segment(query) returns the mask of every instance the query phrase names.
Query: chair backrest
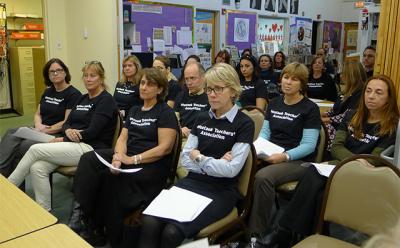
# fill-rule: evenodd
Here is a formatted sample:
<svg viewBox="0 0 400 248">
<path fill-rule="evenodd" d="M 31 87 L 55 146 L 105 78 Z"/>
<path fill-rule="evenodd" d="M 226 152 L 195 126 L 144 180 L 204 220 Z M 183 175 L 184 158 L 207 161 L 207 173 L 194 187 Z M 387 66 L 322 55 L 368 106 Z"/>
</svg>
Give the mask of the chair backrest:
<svg viewBox="0 0 400 248">
<path fill-rule="evenodd" d="M 250 151 L 244 165 L 244 167 L 239 178 L 238 185 L 238 189 L 242 196 L 244 196 L 244 199 L 239 207 L 242 208 L 241 210 L 247 209 L 250 210 L 252 198 L 252 194 L 254 179 L 256 171 L 256 163 L 257 157 L 255 149 L 253 144 L 251 144 L 250 147 Z"/>
<path fill-rule="evenodd" d="M 322 123 L 319 136 L 319 142 L 317 148 L 317 152 L 315 160 L 316 163 L 320 163 L 324 161 L 324 156 L 327 148 L 328 142 L 328 135 L 326 127 Z"/>
<path fill-rule="evenodd" d="M 264 120 L 265 120 L 265 115 L 263 111 L 255 106 L 246 106 L 242 108 L 241 107 L 241 111 L 250 117 L 253 121 L 255 125 L 255 130 L 254 134 L 253 141 L 255 141 L 259 135 L 260 132 L 262 128 Z"/>
<path fill-rule="evenodd" d="M 400 168 L 400 119 L 398 125 L 397 130 L 396 141 L 395 141 L 393 163 L 396 166 Z"/>
<path fill-rule="evenodd" d="M 112 143 L 112 148 L 114 148 L 118 139 L 119 136 L 122 130 L 123 126 L 123 118 L 120 112 L 118 111 L 116 127 L 115 130 Z"/>
<path fill-rule="evenodd" d="M 381 153 L 381 157 L 382 157 L 391 163 L 400 168 L 400 120 L 399 120 L 396 137 L 395 144 L 390 146 Z"/>
<path fill-rule="evenodd" d="M 182 147 L 182 135 L 181 130 L 179 127 L 176 133 L 176 136 L 172 151 L 171 152 L 171 161 L 170 172 L 167 179 L 166 188 L 168 188 L 174 183 L 176 175 L 177 168 L 181 151 Z"/>
<path fill-rule="evenodd" d="M 324 222 L 333 222 L 348 227 L 352 229 L 369 235 L 373 235 L 380 232 L 386 228 L 394 226 L 400 217 L 400 170 L 392 165 L 384 159 L 370 155 L 357 155 L 344 161 L 337 166 L 331 174 L 326 188 L 322 210 L 318 227 L 318 233 L 323 233 L 325 227 Z M 367 159 L 372 162 L 375 166 L 366 166 L 358 160 L 360 158 Z"/>
</svg>

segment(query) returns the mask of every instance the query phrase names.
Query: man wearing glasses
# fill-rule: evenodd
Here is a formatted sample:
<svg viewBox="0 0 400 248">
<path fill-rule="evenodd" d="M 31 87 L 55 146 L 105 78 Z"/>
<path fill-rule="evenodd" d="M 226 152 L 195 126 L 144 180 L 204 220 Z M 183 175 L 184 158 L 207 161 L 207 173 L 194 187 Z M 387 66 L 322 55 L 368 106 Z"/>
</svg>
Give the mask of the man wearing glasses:
<svg viewBox="0 0 400 248">
<path fill-rule="evenodd" d="M 176 114 L 180 123 L 183 139 L 182 146 L 184 146 L 185 142 L 189 135 L 192 127 L 199 113 L 204 111 L 208 111 L 210 107 L 207 96 L 204 90 L 204 75 L 205 71 L 203 67 L 200 63 L 196 62 L 192 62 L 187 65 L 184 71 L 184 75 L 185 83 L 186 87 L 177 96 L 174 108 Z M 184 176 L 187 174 L 186 170 L 182 167 L 178 165 L 177 173 L 179 177 Z"/>
</svg>

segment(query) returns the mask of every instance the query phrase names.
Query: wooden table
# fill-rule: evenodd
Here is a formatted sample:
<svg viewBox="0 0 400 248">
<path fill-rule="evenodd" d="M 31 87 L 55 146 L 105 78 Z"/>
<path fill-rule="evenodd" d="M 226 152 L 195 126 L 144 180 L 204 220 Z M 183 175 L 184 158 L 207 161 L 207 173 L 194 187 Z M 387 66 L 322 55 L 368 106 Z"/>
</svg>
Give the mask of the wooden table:
<svg viewBox="0 0 400 248">
<path fill-rule="evenodd" d="M 12 240 L 8 241 L 4 243 L 0 244 L 0 248 L 38 248 L 36 247 L 45 248 L 71 248 L 69 247 L 78 248 L 87 248 L 92 247 L 84 240 L 80 237 L 64 224 L 58 224 L 34 232 Z"/>
<path fill-rule="evenodd" d="M 333 106 L 334 102 L 323 100 L 324 101 L 316 102 L 316 103 L 318 106 L 320 110 L 321 115 L 322 114 L 330 110 Z"/>
<path fill-rule="evenodd" d="M 41 207 L 22 191 L 8 181 L 7 179 L 0 175 L 0 243 L 7 241 L 37 230 L 47 227 L 56 223 L 58 219 L 52 215 Z"/>
</svg>

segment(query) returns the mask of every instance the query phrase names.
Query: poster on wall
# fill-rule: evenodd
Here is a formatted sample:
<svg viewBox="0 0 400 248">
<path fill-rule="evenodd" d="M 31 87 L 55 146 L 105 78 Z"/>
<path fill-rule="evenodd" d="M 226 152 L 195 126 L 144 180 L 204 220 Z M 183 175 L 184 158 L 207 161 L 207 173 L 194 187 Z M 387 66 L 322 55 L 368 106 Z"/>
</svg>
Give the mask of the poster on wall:
<svg viewBox="0 0 400 248">
<path fill-rule="evenodd" d="M 195 28 L 196 43 L 201 44 L 212 44 L 212 24 L 208 23 L 196 23 Z"/>
<path fill-rule="evenodd" d="M 265 9 L 267 11 L 275 12 L 276 6 L 275 8 L 276 2 L 276 0 L 265 0 L 264 10 Z"/>
<path fill-rule="evenodd" d="M 236 47 L 240 51 L 247 48 L 251 48 L 251 45 L 256 43 L 257 13 L 246 12 L 227 10 L 226 19 L 226 46 L 232 45 Z"/>
<path fill-rule="evenodd" d="M 261 10 L 261 1 L 263 0 L 250 0 L 250 8 L 255 9 Z"/>
<path fill-rule="evenodd" d="M 289 55 L 299 55 L 303 56 L 311 54 L 312 36 L 312 19 L 296 17 L 292 17 L 290 20 L 290 28 L 289 51 Z"/>
<path fill-rule="evenodd" d="M 290 14 L 293 14 L 297 15 L 298 14 L 298 10 L 299 0 L 291 0 L 290 9 Z"/>
<path fill-rule="evenodd" d="M 288 11 L 288 0 L 278 0 L 278 12 L 281 13 L 287 13 Z"/>
<path fill-rule="evenodd" d="M 257 40 L 261 42 L 269 42 L 268 45 L 263 45 L 263 47 L 268 46 L 266 47 L 271 47 L 270 44 L 275 42 L 277 45 L 277 49 L 279 50 L 283 50 L 283 44 L 285 31 L 285 23 L 284 19 L 272 18 L 265 18 L 259 17 L 258 21 L 257 34 Z M 273 50 L 273 54 L 277 51 Z M 271 51 L 271 49 L 268 50 Z"/>
<path fill-rule="evenodd" d="M 324 30 L 323 35 L 323 39 L 324 47 L 326 47 L 332 52 L 338 52 L 340 51 L 341 43 L 341 37 L 342 23 L 338 22 L 324 21 L 323 30 Z"/>
<path fill-rule="evenodd" d="M 234 25 L 234 42 L 248 42 L 249 40 L 249 19 L 243 18 L 235 18 Z"/>
</svg>

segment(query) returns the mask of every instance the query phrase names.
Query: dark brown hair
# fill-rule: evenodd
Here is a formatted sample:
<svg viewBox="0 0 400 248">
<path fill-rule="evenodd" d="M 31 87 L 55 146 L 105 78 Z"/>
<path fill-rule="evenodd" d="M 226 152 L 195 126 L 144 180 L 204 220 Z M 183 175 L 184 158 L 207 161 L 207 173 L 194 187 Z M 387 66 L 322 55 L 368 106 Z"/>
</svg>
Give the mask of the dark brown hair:
<svg viewBox="0 0 400 248">
<path fill-rule="evenodd" d="M 60 65 L 63 69 L 65 73 L 65 82 L 69 84 L 71 80 L 71 76 L 68 68 L 62 60 L 57 58 L 51 58 L 44 66 L 42 72 L 44 80 L 44 83 L 48 86 L 52 86 L 53 84 L 50 79 L 49 76 L 49 69 L 53 63 L 56 63 Z"/>
</svg>

